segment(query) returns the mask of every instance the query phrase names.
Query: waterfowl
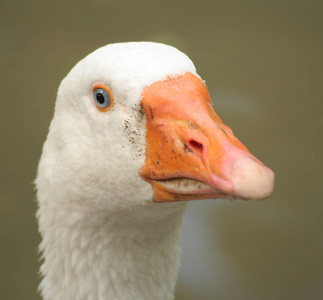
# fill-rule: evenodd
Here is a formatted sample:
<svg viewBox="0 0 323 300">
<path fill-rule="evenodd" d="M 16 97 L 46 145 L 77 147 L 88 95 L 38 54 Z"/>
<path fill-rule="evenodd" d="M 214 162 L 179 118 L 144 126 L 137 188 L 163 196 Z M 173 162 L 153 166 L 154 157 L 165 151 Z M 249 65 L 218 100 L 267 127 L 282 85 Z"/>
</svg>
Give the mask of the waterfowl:
<svg viewBox="0 0 323 300">
<path fill-rule="evenodd" d="M 87 299 L 128 300 L 166 300 L 173 299 L 179 259 L 178 243 L 182 218 L 188 200 L 218 198 L 257 200 L 270 196 L 273 189 L 274 173 L 252 155 L 215 113 L 205 84 L 196 72 L 194 65 L 187 56 L 175 48 L 162 44 L 147 42 L 133 42 L 108 45 L 93 52 L 75 66 L 61 83 L 58 92 L 54 115 L 40 160 L 36 182 L 38 205 L 37 217 L 42 240 L 40 247 L 43 257 L 41 272 L 43 278 L 40 285 L 40 292 L 45 300 Z"/>
</svg>

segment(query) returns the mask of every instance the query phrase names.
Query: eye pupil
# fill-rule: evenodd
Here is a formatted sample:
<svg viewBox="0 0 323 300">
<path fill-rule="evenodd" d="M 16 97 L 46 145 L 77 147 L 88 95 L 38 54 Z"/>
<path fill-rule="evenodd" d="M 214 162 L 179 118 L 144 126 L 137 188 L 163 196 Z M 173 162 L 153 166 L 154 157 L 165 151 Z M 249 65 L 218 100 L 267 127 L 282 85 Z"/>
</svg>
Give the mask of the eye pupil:
<svg viewBox="0 0 323 300">
<path fill-rule="evenodd" d="M 98 103 L 103 104 L 105 102 L 104 95 L 103 97 L 102 93 L 98 93 L 96 96 L 96 101 L 97 99 Z"/>
</svg>

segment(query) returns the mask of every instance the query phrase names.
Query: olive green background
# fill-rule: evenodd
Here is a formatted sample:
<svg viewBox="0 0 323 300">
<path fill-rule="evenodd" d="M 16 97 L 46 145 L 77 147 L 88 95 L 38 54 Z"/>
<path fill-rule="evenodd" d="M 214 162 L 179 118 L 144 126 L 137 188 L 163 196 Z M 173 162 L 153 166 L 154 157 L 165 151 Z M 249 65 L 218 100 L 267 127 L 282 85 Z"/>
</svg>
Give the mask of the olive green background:
<svg viewBox="0 0 323 300">
<path fill-rule="evenodd" d="M 41 299 L 37 293 L 39 260 L 37 249 L 40 239 L 35 218 L 36 204 L 33 182 L 42 147 L 52 115 L 58 85 L 75 63 L 100 46 L 113 42 L 146 40 L 163 42 L 177 47 L 192 59 L 200 75 L 206 80 L 216 111 L 248 148 L 277 174 L 274 196 L 264 201 L 254 202 L 216 200 L 192 202 L 184 220 L 182 243 L 182 264 L 175 300 L 230 300 L 273 300 L 323 299 L 323 275 L 322 132 L 322 1 L 223 1 L 217 0 L 183 1 L 104 0 L 86 1 L 2 1 L 0 3 L 0 73 L 1 95 L 0 121 L 1 127 L 0 172 L 0 236 L 1 240 L 0 299 Z"/>
</svg>

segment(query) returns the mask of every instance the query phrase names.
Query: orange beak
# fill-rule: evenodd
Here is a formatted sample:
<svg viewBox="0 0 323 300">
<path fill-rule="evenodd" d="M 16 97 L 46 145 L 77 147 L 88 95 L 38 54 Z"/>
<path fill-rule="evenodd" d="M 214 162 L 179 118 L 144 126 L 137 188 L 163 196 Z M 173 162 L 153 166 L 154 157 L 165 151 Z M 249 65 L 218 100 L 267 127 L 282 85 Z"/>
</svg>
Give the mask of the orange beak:
<svg viewBox="0 0 323 300">
<path fill-rule="evenodd" d="M 191 73 L 186 73 L 178 77 L 155 83 L 144 90 L 142 102 L 146 115 L 146 157 L 145 164 L 139 173 L 143 178 L 152 184 L 154 192 L 154 198 L 156 202 L 163 202 L 200 199 L 209 199 L 224 198 L 233 199 L 237 198 L 258 200 L 268 197 L 272 194 L 274 182 L 274 173 L 251 154 L 247 149 L 233 134 L 231 129 L 223 123 L 213 109 L 207 88 L 203 81 Z"/>
</svg>

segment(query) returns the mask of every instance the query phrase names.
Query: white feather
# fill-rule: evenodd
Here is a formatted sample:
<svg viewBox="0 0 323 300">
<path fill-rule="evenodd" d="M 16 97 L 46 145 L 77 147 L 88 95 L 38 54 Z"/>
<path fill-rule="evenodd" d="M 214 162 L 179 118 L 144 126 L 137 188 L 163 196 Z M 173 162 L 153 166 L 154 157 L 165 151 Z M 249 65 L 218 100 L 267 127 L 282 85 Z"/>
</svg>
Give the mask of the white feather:
<svg viewBox="0 0 323 300">
<path fill-rule="evenodd" d="M 178 244 L 181 221 L 186 204 L 178 203 L 157 205 L 153 203 L 152 187 L 138 175 L 144 163 L 145 139 L 145 119 L 140 108 L 141 94 L 144 88 L 169 76 L 174 76 L 189 72 L 196 74 L 194 66 L 187 56 L 176 49 L 162 44 L 144 42 L 115 44 L 98 49 L 76 65 L 62 82 L 58 92 L 54 116 L 44 148 L 40 162 L 36 181 L 39 206 L 37 214 L 40 232 L 43 238 L 40 248 L 44 258 L 41 272 L 44 277 L 40 285 L 40 290 L 45 300 L 87 299 L 130 300 L 138 299 L 149 300 L 172 299 L 177 275 L 179 253 Z M 111 89 L 115 99 L 115 105 L 112 110 L 105 114 L 97 110 L 92 98 L 92 89 L 95 83 L 102 83 Z"/>
</svg>

